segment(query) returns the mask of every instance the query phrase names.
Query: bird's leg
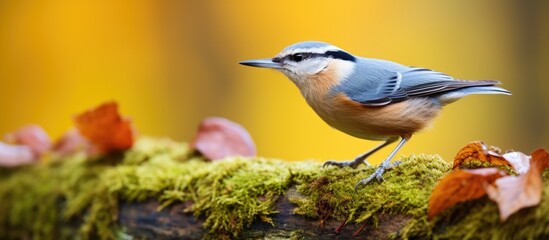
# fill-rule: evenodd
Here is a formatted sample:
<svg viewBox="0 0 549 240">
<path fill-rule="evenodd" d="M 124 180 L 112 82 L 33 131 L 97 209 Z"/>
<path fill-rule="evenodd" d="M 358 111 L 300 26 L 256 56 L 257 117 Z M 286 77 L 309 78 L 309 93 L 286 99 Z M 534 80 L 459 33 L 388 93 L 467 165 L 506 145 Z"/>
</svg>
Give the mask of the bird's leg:
<svg viewBox="0 0 549 240">
<path fill-rule="evenodd" d="M 362 154 L 357 157 L 352 161 L 337 162 L 332 160 L 328 161 L 323 164 L 323 167 L 330 165 L 340 167 L 349 167 L 354 168 L 358 167 L 361 163 L 365 163 L 366 165 L 370 166 L 370 164 L 364 160 L 372 154 L 384 147 L 394 142 L 398 138 L 390 138 L 383 143 L 370 150 L 369 151 Z"/>
<path fill-rule="evenodd" d="M 401 140 L 395 148 L 389 155 L 379 166 L 375 171 L 375 172 L 368 177 L 359 181 L 355 186 L 355 191 L 360 185 L 364 185 L 368 183 L 375 178 L 380 182 L 384 181 L 383 176 L 382 176 L 385 170 L 394 166 L 397 166 L 401 163 L 390 164 L 391 160 L 398 151 L 411 137 L 411 135 L 405 135 L 401 137 Z"/>
</svg>

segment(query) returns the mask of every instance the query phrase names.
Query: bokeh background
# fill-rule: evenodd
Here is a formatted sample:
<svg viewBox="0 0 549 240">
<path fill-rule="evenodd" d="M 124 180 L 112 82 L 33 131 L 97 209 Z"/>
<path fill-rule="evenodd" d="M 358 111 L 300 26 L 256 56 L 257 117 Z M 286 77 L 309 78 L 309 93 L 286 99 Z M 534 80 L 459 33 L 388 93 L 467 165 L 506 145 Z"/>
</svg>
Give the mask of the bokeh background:
<svg viewBox="0 0 549 240">
<path fill-rule="evenodd" d="M 210 116 L 222 116 L 243 124 L 255 139 L 260 155 L 291 160 L 308 159 L 350 159 L 379 143 L 352 138 L 329 127 L 308 107 L 295 86 L 281 74 L 270 70 L 251 68 L 238 65 L 239 60 L 271 57 L 287 45 L 304 40 L 319 40 L 331 43 L 357 55 L 393 60 L 404 64 L 432 68 L 462 79 L 498 79 L 514 96 L 490 95 L 471 96 L 446 107 L 432 129 L 418 135 L 398 154 L 437 153 L 450 161 L 461 147 L 470 141 L 482 140 L 491 145 L 528 152 L 540 146 L 549 147 L 549 76 L 549 1 L 511 1 L 489 0 L 440 1 L 434 0 L 404 1 L 212 1 L 149 1 L 57 0 L 53 1 L 0 1 L 0 133 L 9 132 L 28 122 L 42 125 L 54 139 L 71 127 L 74 115 L 108 100 L 117 100 L 124 115 L 130 116 L 139 132 L 144 135 L 167 137 L 182 141 L 189 140 L 201 119 Z M 371 157 L 370 162 L 380 162 L 390 149 Z"/>
</svg>

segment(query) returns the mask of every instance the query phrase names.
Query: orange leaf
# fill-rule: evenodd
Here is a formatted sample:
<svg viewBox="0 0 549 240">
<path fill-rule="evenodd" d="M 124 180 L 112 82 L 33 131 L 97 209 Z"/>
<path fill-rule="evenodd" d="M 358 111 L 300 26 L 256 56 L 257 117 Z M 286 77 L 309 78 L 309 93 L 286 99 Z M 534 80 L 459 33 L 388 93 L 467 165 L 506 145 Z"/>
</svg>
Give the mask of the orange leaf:
<svg viewBox="0 0 549 240">
<path fill-rule="evenodd" d="M 540 203 L 543 190 L 543 182 L 541 176 L 542 171 L 549 167 L 549 153 L 544 149 L 538 149 L 532 153 L 532 157 L 529 170 L 525 174 L 518 176 L 508 176 L 496 180 L 494 185 L 487 185 L 486 190 L 490 199 L 497 203 L 500 214 L 500 220 L 504 221 L 512 214 L 523 208 L 534 206 Z"/>
<path fill-rule="evenodd" d="M 485 195 L 486 193 L 484 186 L 489 183 L 493 183 L 497 179 L 505 175 L 506 173 L 495 168 L 482 168 L 480 169 L 463 170 L 458 169 L 451 172 L 442 179 L 439 182 L 430 196 L 428 210 L 428 218 L 431 219 L 446 209 L 451 207 L 458 203 L 479 198 Z"/>
<path fill-rule="evenodd" d="M 121 117 L 118 112 L 118 107 L 116 102 L 108 102 L 92 110 L 90 110 L 79 115 L 75 119 L 75 123 L 77 128 L 81 134 L 93 143 L 99 153 L 106 153 L 125 150 L 132 147 L 134 139 L 130 121 Z"/>
<path fill-rule="evenodd" d="M 494 147 L 489 147 L 481 141 L 476 141 L 468 144 L 459 151 L 454 159 L 453 167 L 452 169 L 460 168 L 464 168 L 464 165 L 472 161 L 479 161 L 488 163 L 492 167 L 503 166 L 501 165 L 512 167 L 510 163 L 497 152 L 498 150 L 494 150 L 493 151 Z"/>
</svg>

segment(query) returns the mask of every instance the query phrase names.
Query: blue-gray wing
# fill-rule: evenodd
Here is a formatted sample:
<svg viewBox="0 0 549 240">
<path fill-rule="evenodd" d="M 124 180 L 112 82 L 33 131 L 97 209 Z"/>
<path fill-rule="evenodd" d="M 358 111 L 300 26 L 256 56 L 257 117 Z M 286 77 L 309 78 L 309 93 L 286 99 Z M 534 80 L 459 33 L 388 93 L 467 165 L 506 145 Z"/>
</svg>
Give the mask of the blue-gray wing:
<svg viewBox="0 0 549 240">
<path fill-rule="evenodd" d="M 472 81 L 457 80 L 443 73 L 423 68 L 406 67 L 398 64 L 388 65 L 387 62 L 382 62 L 384 68 L 371 69 L 356 80 L 349 79 L 346 83 L 346 87 L 342 88 L 349 98 L 366 106 L 383 106 L 392 103 L 403 101 L 410 98 L 417 97 L 435 97 L 455 90 L 467 88 L 487 86 L 494 86 L 500 82 L 492 80 Z"/>
</svg>

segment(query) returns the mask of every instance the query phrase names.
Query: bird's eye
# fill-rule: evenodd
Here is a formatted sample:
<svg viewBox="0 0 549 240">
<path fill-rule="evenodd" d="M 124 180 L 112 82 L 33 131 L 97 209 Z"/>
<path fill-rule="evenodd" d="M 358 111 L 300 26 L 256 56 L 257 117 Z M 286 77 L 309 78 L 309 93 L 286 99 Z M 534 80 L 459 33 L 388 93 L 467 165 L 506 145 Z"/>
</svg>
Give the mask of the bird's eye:
<svg viewBox="0 0 549 240">
<path fill-rule="evenodd" d="M 290 55 L 290 60 L 297 62 L 299 62 L 303 60 L 304 58 L 305 60 L 305 57 L 303 53 L 295 53 L 297 54 Z"/>
</svg>

